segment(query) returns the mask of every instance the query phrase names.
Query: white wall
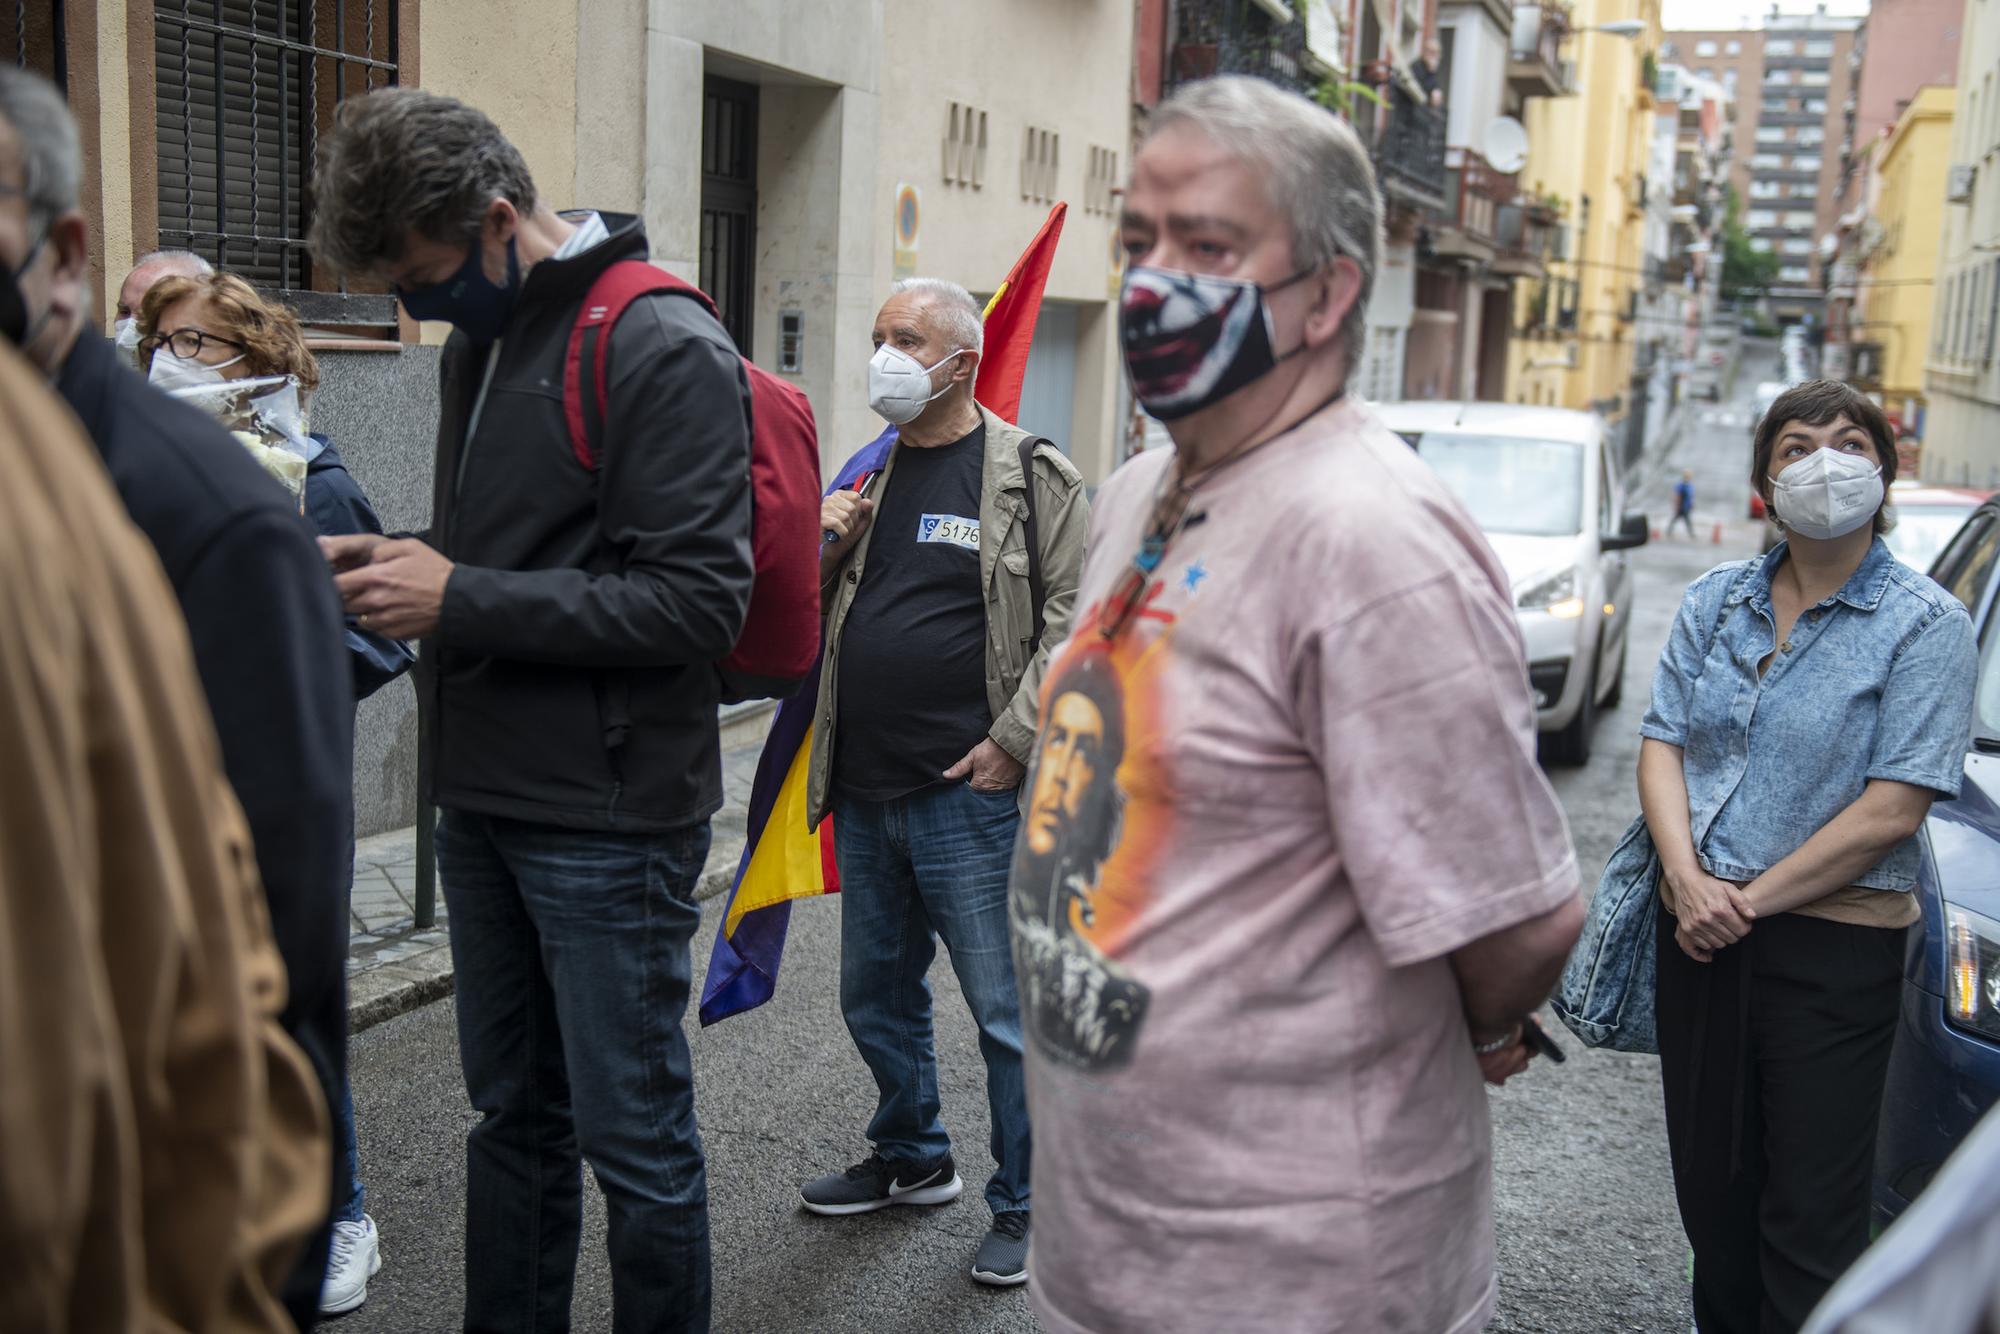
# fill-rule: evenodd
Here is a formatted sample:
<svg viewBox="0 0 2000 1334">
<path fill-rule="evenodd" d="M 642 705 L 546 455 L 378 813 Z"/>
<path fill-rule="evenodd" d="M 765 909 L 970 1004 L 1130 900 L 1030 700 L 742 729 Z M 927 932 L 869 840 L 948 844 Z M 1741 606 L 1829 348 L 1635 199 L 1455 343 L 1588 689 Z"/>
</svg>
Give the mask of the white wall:
<svg viewBox="0 0 2000 1334">
<path fill-rule="evenodd" d="M 1452 80 L 1446 92 L 1447 145 L 1482 151 L 1486 128 L 1504 111 L 1510 35 L 1496 27 L 1482 5 L 1451 5 L 1440 11 L 1440 26 L 1453 29 Z"/>
</svg>

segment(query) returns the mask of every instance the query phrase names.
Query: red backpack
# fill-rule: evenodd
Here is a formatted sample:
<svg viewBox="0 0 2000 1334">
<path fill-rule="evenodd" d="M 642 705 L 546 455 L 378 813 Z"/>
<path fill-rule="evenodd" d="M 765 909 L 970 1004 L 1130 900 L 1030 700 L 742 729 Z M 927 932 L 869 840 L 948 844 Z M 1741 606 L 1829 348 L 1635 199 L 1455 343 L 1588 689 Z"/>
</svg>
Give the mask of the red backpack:
<svg viewBox="0 0 2000 1334">
<path fill-rule="evenodd" d="M 809 400 L 800 389 L 743 359 L 752 399 L 752 457 L 754 585 L 745 623 L 732 653 L 719 663 L 725 702 L 790 695 L 811 669 L 820 651 L 819 571 L 821 484 L 816 428 Z M 563 394 L 571 447 L 580 465 L 594 472 L 600 463 L 586 416 L 582 366 L 589 361 L 596 423 L 603 423 L 607 409 L 606 335 L 626 309 L 638 298 L 663 291 L 688 296 L 716 314 L 714 302 L 697 288 L 642 260 L 611 264 L 591 286 L 569 340 L 564 369 Z"/>
</svg>

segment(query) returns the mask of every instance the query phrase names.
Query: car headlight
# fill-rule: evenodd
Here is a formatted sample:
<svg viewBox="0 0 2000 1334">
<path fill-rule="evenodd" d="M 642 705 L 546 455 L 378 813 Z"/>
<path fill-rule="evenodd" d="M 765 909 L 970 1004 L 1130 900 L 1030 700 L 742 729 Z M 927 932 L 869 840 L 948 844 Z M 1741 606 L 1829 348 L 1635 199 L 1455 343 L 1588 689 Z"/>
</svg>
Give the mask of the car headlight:
<svg viewBox="0 0 2000 1334">
<path fill-rule="evenodd" d="M 1945 906 L 1947 967 L 1945 1004 L 1947 1017 L 1953 1025 L 1989 1039 L 2000 1041 L 2000 923 L 1947 902 Z"/>
<path fill-rule="evenodd" d="M 1576 619 L 1584 613 L 1583 599 L 1578 595 L 1576 570 L 1571 566 L 1548 575 L 1537 578 L 1523 585 L 1516 595 L 1517 606 L 1523 609 L 1542 610 L 1560 619 Z"/>
</svg>

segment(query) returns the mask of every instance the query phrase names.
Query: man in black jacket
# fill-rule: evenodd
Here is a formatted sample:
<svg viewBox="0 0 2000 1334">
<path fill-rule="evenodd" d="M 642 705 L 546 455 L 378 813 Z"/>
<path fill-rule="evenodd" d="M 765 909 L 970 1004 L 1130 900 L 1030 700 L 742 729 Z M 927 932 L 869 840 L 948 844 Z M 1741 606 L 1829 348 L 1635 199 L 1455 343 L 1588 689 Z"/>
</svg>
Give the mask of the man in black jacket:
<svg viewBox="0 0 2000 1334">
<path fill-rule="evenodd" d="M 705 1176 L 682 1020 L 690 984 L 689 941 L 700 920 L 694 897 L 721 797 L 715 661 L 731 650 L 750 592 L 750 394 L 737 352 L 721 325 L 695 300 L 662 293 L 634 303 L 609 334 L 608 401 L 593 471 L 570 449 L 561 392 L 566 346 L 591 284 L 611 263 L 648 254 L 637 219 L 589 213 L 559 217 L 540 200 L 520 155 L 481 112 L 418 89 L 388 89 L 348 102 L 319 166 L 313 246 L 328 268 L 390 280 L 410 315 L 457 326 L 444 353 L 432 525 L 424 540 L 361 537 L 324 540 L 348 610 L 369 630 L 423 641 L 419 697 L 428 712 L 438 849 L 454 947 L 461 1058 L 470 1098 L 483 1115 L 468 1140 L 466 1329 L 567 1329 L 579 1225 L 580 1149 L 606 1195 L 617 1329 L 707 1330 L 710 1261 Z"/>
<path fill-rule="evenodd" d="M 212 418 L 151 388 L 89 324 L 84 311 L 88 263 L 85 220 L 76 200 L 81 163 L 75 126 L 52 84 L 0 65 L 0 261 L 14 268 L 30 316 L 21 349 L 50 378 L 90 435 L 131 518 L 153 545 L 181 605 L 231 785 L 247 816 L 289 989 L 281 1024 L 308 1056 L 325 1091 L 341 1087 L 346 1050 L 345 971 L 351 884 L 352 708 L 339 609 L 312 537 L 290 498 Z M 314 1323 L 326 1257 L 330 1215 L 284 1291 L 287 1307 L 301 1329 Z"/>
</svg>

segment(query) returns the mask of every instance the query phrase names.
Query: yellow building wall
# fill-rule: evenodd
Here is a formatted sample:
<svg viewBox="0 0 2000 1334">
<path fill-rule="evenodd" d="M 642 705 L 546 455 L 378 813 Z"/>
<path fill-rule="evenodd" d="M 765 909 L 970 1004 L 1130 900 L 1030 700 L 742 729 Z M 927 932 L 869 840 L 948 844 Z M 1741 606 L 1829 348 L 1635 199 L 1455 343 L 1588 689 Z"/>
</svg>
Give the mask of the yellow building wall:
<svg viewBox="0 0 2000 1334">
<path fill-rule="evenodd" d="M 1882 240 L 1862 270 L 1867 301 L 1865 325 L 1858 340 L 1883 344 L 1882 390 L 1886 407 L 1913 422 L 1907 406 L 1921 404 L 1940 246 L 1947 172 L 1950 162 L 1956 89 L 1927 85 L 1907 107 L 1878 156 L 1875 167 L 1879 182 L 1874 218 L 1882 229 Z"/>
<path fill-rule="evenodd" d="M 1537 193 L 1553 193 L 1563 201 L 1569 237 L 1568 258 L 1548 264 L 1550 278 L 1577 282 L 1577 328 L 1554 339 L 1513 339 L 1507 398 L 1581 409 L 1627 393 L 1639 329 L 1619 318 L 1642 279 L 1644 226 L 1636 186 L 1648 163 L 1655 101 L 1641 79 L 1645 54 L 1658 49 L 1661 31 L 1659 0 L 1576 0 L 1565 54 L 1576 61 L 1576 89 L 1564 99 L 1533 99 L 1526 108 L 1531 158 L 1518 179 Z M 1636 39 L 1588 30 L 1606 24 L 1635 19 L 1647 25 Z M 1552 365 L 1572 341 L 1578 346 L 1574 369 Z"/>
</svg>

